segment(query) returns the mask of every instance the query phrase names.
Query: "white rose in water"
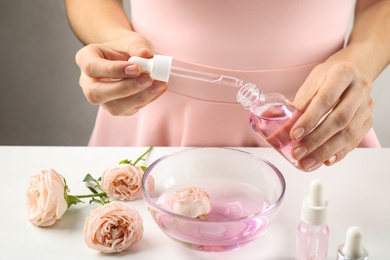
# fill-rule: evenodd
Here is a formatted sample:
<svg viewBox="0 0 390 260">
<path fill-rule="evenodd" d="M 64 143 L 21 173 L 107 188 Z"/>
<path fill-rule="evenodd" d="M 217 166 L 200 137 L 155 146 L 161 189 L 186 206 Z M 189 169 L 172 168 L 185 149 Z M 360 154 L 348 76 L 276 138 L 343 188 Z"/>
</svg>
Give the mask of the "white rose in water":
<svg viewBox="0 0 390 260">
<path fill-rule="evenodd" d="M 204 216 L 204 215 L 209 213 L 211 209 L 210 198 L 207 192 L 200 188 L 196 187 L 192 187 L 188 188 L 181 189 L 176 191 L 172 198 L 169 202 L 171 209 L 174 213 L 189 217 L 195 218 Z"/>
</svg>

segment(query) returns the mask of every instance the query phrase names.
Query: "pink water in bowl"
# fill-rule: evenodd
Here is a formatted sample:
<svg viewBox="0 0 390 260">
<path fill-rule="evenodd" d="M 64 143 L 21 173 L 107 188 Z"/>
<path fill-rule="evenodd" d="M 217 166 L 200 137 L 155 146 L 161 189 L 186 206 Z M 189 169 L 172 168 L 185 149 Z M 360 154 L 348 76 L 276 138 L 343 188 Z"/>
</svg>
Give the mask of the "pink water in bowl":
<svg viewBox="0 0 390 260">
<path fill-rule="evenodd" d="M 211 204 L 211 210 L 207 215 L 207 219 L 194 219 L 174 214 L 169 214 L 149 207 L 153 217 L 164 233 L 175 240 L 183 243 L 193 249 L 210 252 L 232 250 L 243 246 L 251 242 L 264 233 L 268 223 L 268 219 L 263 213 L 269 206 L 269 204 L 261 193 L 248 185 L 227 180 L 218 180 L 218 182 L 212 180 L 204 181 L 197 183 L 193 183 L 189 186 L 184 185 L 176 186 L 168 190 L 158 198 L 157 204 L 166 210 L 170 210 L 168 202 L 176 190 L 187 187 L 195 186 L 200 187 L 209 193 Z"/>
</svg>

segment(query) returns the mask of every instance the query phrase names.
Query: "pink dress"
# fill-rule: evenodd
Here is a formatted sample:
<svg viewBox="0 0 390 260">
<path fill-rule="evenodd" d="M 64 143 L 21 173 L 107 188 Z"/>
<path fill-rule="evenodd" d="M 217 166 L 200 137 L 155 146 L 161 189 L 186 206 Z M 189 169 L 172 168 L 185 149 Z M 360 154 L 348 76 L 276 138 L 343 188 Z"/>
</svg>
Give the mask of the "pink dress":
<svg viewBox="0 0 390 260">
<path fill-rule="evenodd" d="M 332 0 L 324 1 L 302 0 L 198 0 L 194 1 L 172 0 L 159 1 L 151 0 L 132 0 L 131 5 L 131 17 L 134 28 L 153 43 L 156 53 L 173 56 L 175 66 L 207 71 L 225 75 L 230 75 L 254 83 L 266 93 L 280 92 L 292 101 L 296 92 L 315 65 L 320 63 L 343 46 L 349 19 L 352 13 L 354 0 Z M 98 113 L 94 130 L 90 140 L 91 146 L 268 146 L 249 126 L 249 112 L 236 102 L 235 96 L 238 89 L 171 76 L 168 91 L 155 101 L 140 110 L 136 115 L 128 117 L 114 117 L 101 108 Z M 367 147 L 380 147 L 379 143 L 372 129 L 360 145 Z"/>
</svg>

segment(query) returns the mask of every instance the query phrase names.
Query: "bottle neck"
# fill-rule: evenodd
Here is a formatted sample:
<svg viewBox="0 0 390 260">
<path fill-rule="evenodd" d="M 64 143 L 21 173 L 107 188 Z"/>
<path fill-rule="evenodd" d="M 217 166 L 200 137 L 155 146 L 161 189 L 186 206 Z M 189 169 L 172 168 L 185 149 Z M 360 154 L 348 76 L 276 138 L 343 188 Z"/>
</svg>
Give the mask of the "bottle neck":
<svg viewBox="0 0 390 260">
<path fill-rule="evenodd" d="M 247 83 L 239 90 L 236 96 L 237 101 L 242 104 L 245 109 L 249 109 L 253 104 L 264 98 L 262 91 L 256 87 L 257 86 L 251 83 Z"/>
<path fill-rule="evenodd" d="M 237 101 L 242 104 L 242 106 L 246 109 L 252 110 L 260 107 L 264 107 L 276 105 L 280 105 L 284 106 L 293 107 L 292 103 L 283 96 L 282 94 L 276 93 L 263 94 L 263 92 L 252 83 L 247 83 L 239 90 L 236 96 Z"/>
</svg>

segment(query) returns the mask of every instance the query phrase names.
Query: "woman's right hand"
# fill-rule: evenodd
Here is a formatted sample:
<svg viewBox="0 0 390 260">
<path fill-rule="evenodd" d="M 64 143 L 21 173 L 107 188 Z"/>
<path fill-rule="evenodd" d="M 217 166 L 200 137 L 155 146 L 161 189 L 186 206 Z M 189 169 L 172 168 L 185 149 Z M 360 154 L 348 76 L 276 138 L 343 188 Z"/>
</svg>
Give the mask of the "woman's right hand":
<svg viewBox="0 0 390 260">
<path fill-rule="evenodd" d="M 167 84 L 150 78 L 149 74 L 142 72 L 138 65 L 127 60 L 132 56 L 137 56 L 145 58 L 153 58 L 153 46 L 149 41 L 140 35 L 134 32 L 129 33 L 115 41 L 99 44 L 91 44 L 84 47 L 77 52 L 76 57 L 76 62 L 81 71 L 80 84 L 84 94 L 90 103 L 100 105 L 111 114 L 117 116 L 122 115 L 126 116 L 135 114 L 140 109 L 159 97 L 167 88 Z"/>
</svg>

